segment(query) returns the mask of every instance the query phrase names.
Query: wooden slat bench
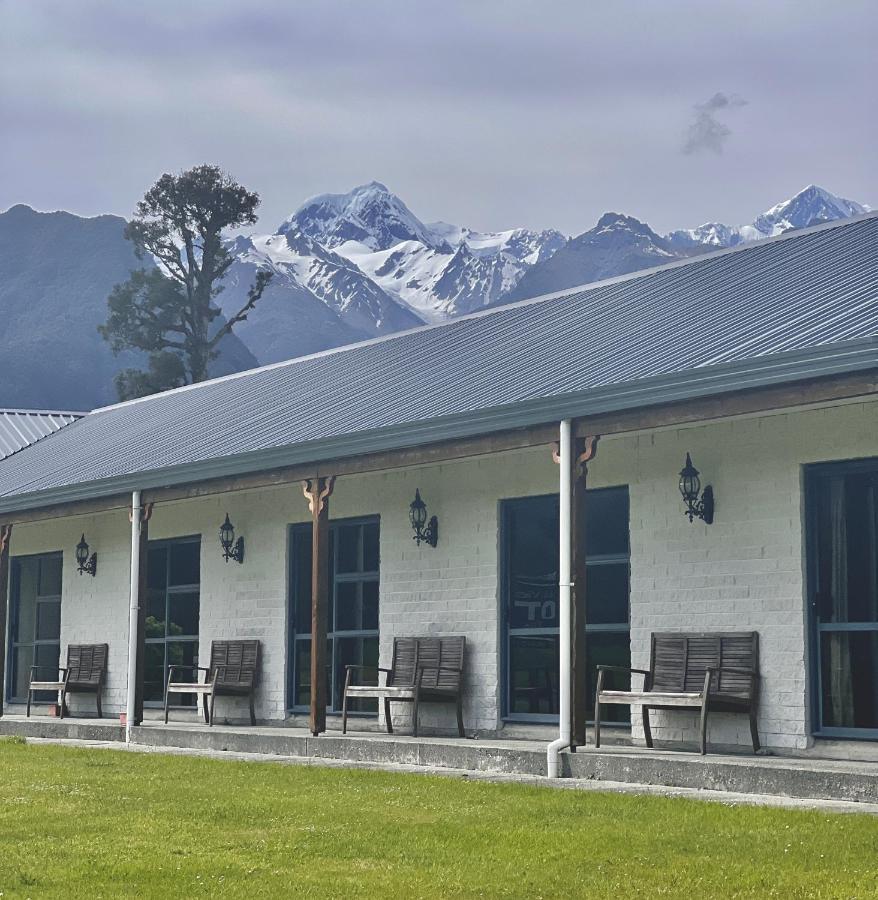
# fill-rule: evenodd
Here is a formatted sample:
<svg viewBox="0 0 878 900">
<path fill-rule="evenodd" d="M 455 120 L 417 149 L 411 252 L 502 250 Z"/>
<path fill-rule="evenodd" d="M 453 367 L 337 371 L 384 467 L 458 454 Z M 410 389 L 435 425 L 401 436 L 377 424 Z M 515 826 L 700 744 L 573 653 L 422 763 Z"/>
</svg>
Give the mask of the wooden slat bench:
<svg viewBox="0 0 878 900">
<path fill-rule="evenodd" d="M 30 716 L 33 694 L 38 691 L 50 691 L 57 692 L 60 698 L 59 718 L 63 718 L 67 711 L 67 695 L 75 693 L 95 693 L 98 719 L 102 717 L 101 698 L 107 668 L 108 652 L 108 644 L 73 644 L 68 646 L 66 666 L 58 669 L 58 680 L 50 681 L 38 681 L 35 676 L 40 666 L 31 666 L 26 715 Z"/>
<path fill-rule="evenodd" d="M 649 671 L 613 666 L 598 666 L 595 711 L 595 746 L 600 747 L 600 713 L 602 704 L 641 705 L 644 734 L 647 747 L 653 747 L 649 716 L 650 709 L 692 708 L 700 710 L 700 751 L 705 755 L 708 711 L 738 712 L 749 714 L 750 733 L 754 752 L 759 750 L 756 714 L 759 684 L 758 634 L 754 632 L 727 632 L 723 633 L 656 633 L 652 635 Z M 642 691 L 605 690 L 603 686 L 605 673 L 612 671 L 643 674 L 644 682 Z"/>
<path fill-rule="evenodd" d="M 418 711 L 420 702 L 455 702 L 459 737 L 465 737 L 462 709 L 462 680 L 465 646 L 465 636 L 445 636 L 441 637 L 402 637 L 394 639 L 391 669 L 378 668 L 379 678 L 381 673 L 386 674 L 385 685 L 358 685 L 353 683 L 353 673 L 358 670 L 375 671 L 375 667 L 348 665 L 346 669 L 342 719 L 343 733 L 347 733 L 348 699 L 383 699 L 387 733 L 393 733 L 390 705 L 393 701 L 412 703 L 413 735 L 418 735 Z"/>
<path fill-rule="evenodd" d="M 258 681 L 260 657 L 260 642 L 256 640 L 225 640 L 212 642 L 210 667 L 173 665 L 169 667 L 164 706 L 164 721 L 168 723 L 169 699 L 171 694 L 188 694 L 203 697 L 203 716 L 209 726 L 213 726 L 214 714 L 214 704 L 216 696 L 248 696 L 251 725 L 256 725 L 255 708 L 255 691 Z M 178 669 L 204 673 L 204 681 L 187 682 L 175 681 L 174 677 Z"/>
</svg>

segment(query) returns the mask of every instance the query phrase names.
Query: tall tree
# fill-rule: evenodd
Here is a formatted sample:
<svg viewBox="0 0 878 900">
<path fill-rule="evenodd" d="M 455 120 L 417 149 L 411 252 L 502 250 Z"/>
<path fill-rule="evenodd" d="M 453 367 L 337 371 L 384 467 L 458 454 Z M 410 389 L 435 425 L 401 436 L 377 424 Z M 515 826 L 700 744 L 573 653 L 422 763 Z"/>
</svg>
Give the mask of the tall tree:
<svg viewBox="0 0 878 900">
<path fill-rule="evenodd" d="M 255 224 L 259 198 L 217 167 L 202 165 L 176 175 L 164 174 L 137 205 L 135 215 L 125 229 L 125 237 L 132 242 L 139 259 L 151 257 L 158 267 L 135 270 L 126 282 L 116 285 L 108 297 L 108 320 L 98 329 L 116 353 L 132 348 L 149 354 L 149 370 L 127 369 L 116 376 L 116 386 L 121 400 L 207 379 L 209 363 L 217 356 L 219 343 L 253 309 L 271 279 L 271 271 L 259 270 L 249 289 L 246 303 L 223 323 L 215 323 L 221 310 L 212 302 L 223 289 L 223 280 L 234 260 L 224 244 L 222 234 L 225 229 Z"/>
</svg>

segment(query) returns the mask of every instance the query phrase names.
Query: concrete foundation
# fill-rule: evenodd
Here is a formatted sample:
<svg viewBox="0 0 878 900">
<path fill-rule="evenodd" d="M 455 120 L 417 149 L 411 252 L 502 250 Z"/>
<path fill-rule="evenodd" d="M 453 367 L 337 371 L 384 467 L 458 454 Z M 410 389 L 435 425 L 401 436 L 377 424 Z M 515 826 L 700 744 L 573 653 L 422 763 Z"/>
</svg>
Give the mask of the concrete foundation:
<svg viewBox="0 0 878 900">
<path fill-rule="evenodd" d="M 160 749 L 170 748 L 289 757 L 320 762 L 368 764 L 527 777 L 546 776 L 545 743 L 532 740 L 482 740 L 365 733 L 342 734 L 330 732 L 315 739 L 303 729 L 264 726 L 242 727 L 149 722 L 132 730 L 138 747 Z M 620 746 L 562 754 L 563 777 L 616 785 L 623 784 L 816 800 L 878 804 L 878 765 L 868 761 L 730 754 L 700 754 L 683 750 L 649 750 Z M 0 735 L 87 741 L 123 742 L 125 730 L 115 722 L 79 719 L 61 721 L 44 717 L 5 716 L 0 721 Z"/>
</svg>

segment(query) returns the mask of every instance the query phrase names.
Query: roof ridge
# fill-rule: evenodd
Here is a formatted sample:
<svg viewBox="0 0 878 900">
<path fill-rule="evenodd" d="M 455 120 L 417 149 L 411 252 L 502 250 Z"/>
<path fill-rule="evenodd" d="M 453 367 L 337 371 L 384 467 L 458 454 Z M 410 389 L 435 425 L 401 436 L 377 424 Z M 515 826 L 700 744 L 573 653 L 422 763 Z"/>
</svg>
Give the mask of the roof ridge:
<svg viewBox="0 0 878 900">
<path fill-rule="evenodd" d="M 650 277 L 662 271 L 702 264 L 718 258 L 752 251 L 773 244 L 800 238 L 817 232 L 847 227 L 869 219 L 878 219 L 878 210 L 843 219 L 793 230 L 783 234 L 755 240 L 733 247 L 720 249 L 689 258 L 679 259 L 648 268 L 509 303 L 483 309 L 439 323 L 427 324 L 353 343 L 343 345 L 186 385 L 158 393 L 119 402 L 91 410 L 91 415 L 164 397 L 289 366 L 309 360 L 321 358 L 403 338 L 412 334 L 454 327 L 460 323 L 497 314 L 510 310 L 552 301 L 612 285 Z"/>
</svg>

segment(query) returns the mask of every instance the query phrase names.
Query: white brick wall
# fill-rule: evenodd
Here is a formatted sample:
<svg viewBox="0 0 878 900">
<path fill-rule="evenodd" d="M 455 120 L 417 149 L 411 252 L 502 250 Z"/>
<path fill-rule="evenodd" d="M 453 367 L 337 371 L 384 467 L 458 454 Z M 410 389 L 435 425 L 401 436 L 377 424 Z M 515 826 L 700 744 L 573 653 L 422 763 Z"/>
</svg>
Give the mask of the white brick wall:
<svg viewBox="0 0 878 900">
<path fill-rule="evenodd" d="M 808 741 L 801 470 L 802 463 L 878 455 L 878 402 L 744 418 L 603 440 L 590 470 L 590 487 L 629 484 L 631 507 L 631 634 L 633 666 L 647 663 L 650 632 L 664 629 L 760 631 L 763 677 L 759 727 L 765 745 L 801 749 Z M 498 510 L 501 499 L 556 492 L 557 470 L 546 447 L 420 468 L 339 478 L 329 507 L 332 519 L 379 514 L 381 524 L 380 643 L 382 665 L 389 664 L 394 634 L 466 634 L 468 644 L 465 720 L 468 727 L 491 732 L 499 727 L 500 663 Z M 215 637 L 257 637 L 263 642 L 263 675 L 256 708 L 259 718 L 281 720 L 285 717 L 287 600 L 287 524 L 309 520 L 299 484 L 157 506 L 150 527 L 150 538 L 202 534 L 201 659 Z M 63 549 L 62 642 L 108 640 L 111 660 L 105 708 L 116 714 L 124 705 L 127 646 L 128 524 L 125 510 L 14 528 L 12 555 Z M 716 495 L 716 521 L 711 527 L 684 519 L 676 479 L 687 449 Z M 417 487 L 440 525 L 438 548 L 413 543 L 407 509 Z M 222 562 L 217 531 L 226 510 L 246 543 L 245 565 Z M 684 713 L 652 714 L 656 737 L 694 737 L 693 718 Z M 748 742 L 745 718 L 716 715 L 710 738 L 721 743 Z M 82 530 L 99 557 L 98 578 L 77 575 L 72 552 Z M 421 713 L 424 728 L 454 729 L 452 708 L 426 706 Z M 243 718 L 246 708 L 223 697 L 217 714 Z M 640 738 L 639 717 L 635 716 L 634 735 Z M 409 715 L 400 707 L 400 724 Z"/>
</svg>

